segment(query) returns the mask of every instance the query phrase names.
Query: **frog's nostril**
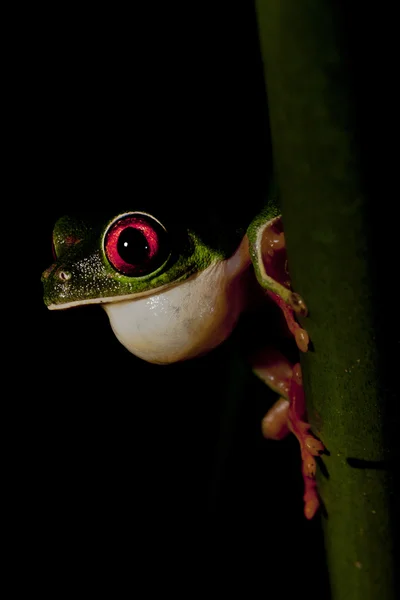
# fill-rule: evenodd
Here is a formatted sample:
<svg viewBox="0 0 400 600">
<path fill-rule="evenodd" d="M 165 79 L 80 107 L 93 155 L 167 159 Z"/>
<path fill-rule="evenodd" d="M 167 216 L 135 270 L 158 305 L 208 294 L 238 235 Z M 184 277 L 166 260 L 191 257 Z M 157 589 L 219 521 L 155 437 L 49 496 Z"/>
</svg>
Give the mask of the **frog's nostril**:
<svg viewBox="0 0 400 600">
<path fill-rule="evenodd" d="M 57 275 L 58 275 L 58 278 L 62 281 L 66 281 L 70 279 L 71 277 L 71 273 L 67 271 L 63 270 L 60 270 Z"/>
</svg>

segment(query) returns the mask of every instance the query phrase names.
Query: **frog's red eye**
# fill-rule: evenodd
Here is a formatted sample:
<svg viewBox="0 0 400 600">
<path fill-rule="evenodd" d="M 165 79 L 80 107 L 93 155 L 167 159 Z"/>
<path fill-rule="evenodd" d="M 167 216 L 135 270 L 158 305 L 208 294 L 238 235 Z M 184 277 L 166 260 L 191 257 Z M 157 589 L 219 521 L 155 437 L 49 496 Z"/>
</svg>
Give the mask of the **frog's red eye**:
<svg viewBox="0 0 400 600">
<path fill-rule="evenodd" d="M 149 215 L 141 213 L 131 213 L 121 217 L 111 225 L 106 234 L 104 244 L 106 256 L 113 267 L 122 274 L 133 277 L 138 277 L 146 275 L 155 271 L 164 263 L 168 256 L 167 239 L 167 232 L 159 222 Z"/>
</svg>

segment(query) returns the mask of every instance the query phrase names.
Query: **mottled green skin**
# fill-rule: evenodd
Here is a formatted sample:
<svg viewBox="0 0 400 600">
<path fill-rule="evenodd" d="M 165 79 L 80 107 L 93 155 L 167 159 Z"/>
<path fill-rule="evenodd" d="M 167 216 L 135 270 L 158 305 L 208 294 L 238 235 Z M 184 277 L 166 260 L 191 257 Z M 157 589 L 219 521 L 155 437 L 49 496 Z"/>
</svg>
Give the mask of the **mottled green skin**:
<svg viewBox="0 0 400 600">
<path fill-rule="evenodd" d="M 61 307 L 65 304 L 101 301 L 103 299 L 143 293 L 173 283 L 183 281 L 195 273 L 205 269 L 213 262 L 229 258 L 237 248 L 246 232 L 246 228 L 216 228 L 213 232 L 206 230 L 204 219 L 200 224 L 200 233 L 179 223 L 167 223 L 166 227 L 170 244 L 170 254 L 165 263 L 152 273 L 141 277 L 130 277 L 117 272 L 107 259 L 103 243 L 105 233 L 118 214 L 91 225 L 81 220 L 70 217 L 63 217 L 57 221 L 53 233 L 53 242 L 57 260 L 42 276 L 44 287 L 44 300 L 47 306 L 54 305 Z M 260 213 L 247 227 L 249 239 L 254 240 L 259 227 L 279 213 L 276 193 L 271 195 L 269 201 Z M 256 262 L 256 254 L 252 252 L 252 259 Z M 158 219 L 158 215 L 151 213 Z"/>
</svg>

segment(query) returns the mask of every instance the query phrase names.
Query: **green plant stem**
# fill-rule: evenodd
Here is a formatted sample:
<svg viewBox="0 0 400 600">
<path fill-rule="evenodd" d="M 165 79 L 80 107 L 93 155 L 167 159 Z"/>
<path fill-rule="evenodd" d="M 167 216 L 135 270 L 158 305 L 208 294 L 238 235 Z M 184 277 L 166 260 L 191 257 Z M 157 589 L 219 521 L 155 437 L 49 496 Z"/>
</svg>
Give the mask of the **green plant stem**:
<svg viewBox="0 0 400 600">
<path fill-rule="evenodd" d="M 394 396 L 393 388 L 383 382 L 377 319 L 374 261 L 372 252 L 370 198 L 357 140 L 355 101 L 351 91 L 351 77 L 346 68 L 346 52 L 342 41 L 340 16 L 331 0 L 258 0 L 256 4 L 261 49 L 264 63 L 274 162 L 281 198 L 290 270 L 295 291 L 301 294 L 308 306 L 309 316 L 303 321 L 312 341 L 312 349 L 301 359 L 309 416 L 314 431 L 323 441 L 329 454 L 323 457 L 318 476 L 319 491 L 324 505 L 323 527 L 332 596 L 333 600 L 391 600 L 395 599 L 391 508 L 393 485 L 388 465 L 394 455 L 387 429 L 386 415 L 388 399 Z"/>
</svg>

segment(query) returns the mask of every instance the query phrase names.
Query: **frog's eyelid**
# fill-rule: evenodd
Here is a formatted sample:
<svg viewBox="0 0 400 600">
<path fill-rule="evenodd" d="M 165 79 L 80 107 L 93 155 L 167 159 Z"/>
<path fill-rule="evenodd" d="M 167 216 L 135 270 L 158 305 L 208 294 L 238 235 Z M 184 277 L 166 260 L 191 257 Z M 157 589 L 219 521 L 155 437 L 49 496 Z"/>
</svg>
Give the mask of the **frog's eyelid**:
<svg viewBox="0 0 400 600">
<path fill-rule="evenodd" d="M 107 233 L 110 228 L 115 223 L 121 219 L 127 217 L 136 215 L 145 217 L 149 218 L 158 223 L 159 226 L 167 233 L 167 229 L 162 222 L 153 215 L 149 213 L 142 211 L 129 211 L 120 214 L 113 218 L 107 225 L 104 232 L 103 239 L 103 244 Z"/>
</svg>

